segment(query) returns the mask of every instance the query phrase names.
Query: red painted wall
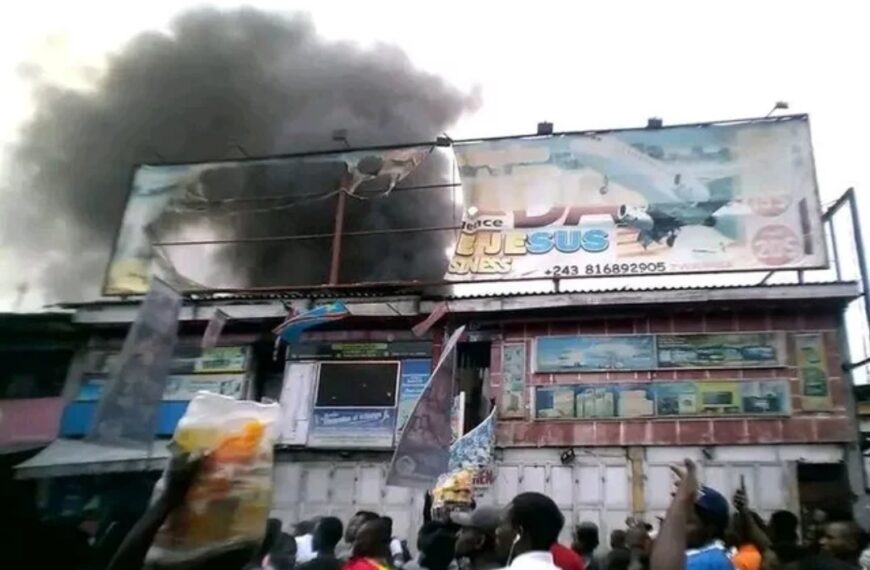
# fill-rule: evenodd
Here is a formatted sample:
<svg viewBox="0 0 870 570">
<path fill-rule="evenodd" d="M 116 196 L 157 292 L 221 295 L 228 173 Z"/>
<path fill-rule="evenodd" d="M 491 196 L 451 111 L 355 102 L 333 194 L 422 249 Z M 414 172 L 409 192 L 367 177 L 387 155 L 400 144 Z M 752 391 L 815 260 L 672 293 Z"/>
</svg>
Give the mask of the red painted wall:
<svg viewBox="0 0 870 570">
<path fill-rule="evenodd" d="M 527 370 L 531 370 L 531 342 L 535 337 L 580 334 L 675 333 L 749 331 L 821 332 L 824 336 L 833 408 L 826 412 L 807 412 L 803 410 L 793 342 L 788 343 L 788 366 L 768 369 L 732 369 L 562 374 L 527 374 L 525 396 L 528 407 L 530 386 L 552 384 L 637 383 L 682 380 L 787 378 L 791 379 L 792 415 L 786 418 L 711 418 L 612 420 L 532 420 L 528 410 L 525 419 L 499 421 L 498 442 L 499 446 L 550 446 L 701 445 L 844 442 L 855 439 L 855 428 L 845 409 L 846 383 L 842 375 L 837 313 L 813 312 L 803 309 L 792 313 L 767 311 L 739 312 L 677 313 L 673 315 L 601 318 L 577 320 L 506 322 L 501 324 L 502 340 L 492 342 L 491 381 L 494 395 L 501 392 L 501 348 L 504 341 L 526 341 Z"/>
</svg>

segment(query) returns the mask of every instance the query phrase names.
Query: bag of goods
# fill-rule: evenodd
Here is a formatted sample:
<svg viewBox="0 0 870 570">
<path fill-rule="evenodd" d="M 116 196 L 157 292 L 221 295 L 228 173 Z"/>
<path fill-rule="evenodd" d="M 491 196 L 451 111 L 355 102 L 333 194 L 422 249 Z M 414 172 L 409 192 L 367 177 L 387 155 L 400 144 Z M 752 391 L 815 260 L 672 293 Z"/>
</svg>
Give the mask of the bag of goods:
<svg viewBox="0 0 870 570">
<path fill-rule="evenodd" d="M 247 544 L 258 544 L 264 535 L 272 498 L 273 448 L 278 436 L 279 405 L 275 403 L 267 404 L 240 400 L 208 392 L 199 392 L 192 400 L 176 428 L 172 443 L 182 452 L 203 456 L 202 464 L 181 506 L 173 510 L 157 535 L 148 555 L 148 561 L 155 563 L 176 563 L 211 555 Z M 155 488 L 155 498 L 162 493 L 166 477 L 165 473 Z"/>
<path fill-rule="evenodd" d="M 450 513 L 457 511 L 464 511 L 471 510 L 473 498 L 473 472 L 468 469 L 460 469 L 440 476 L 432 493 L 432 515 L 435 520 L 449 520 Z"/>
</svg>

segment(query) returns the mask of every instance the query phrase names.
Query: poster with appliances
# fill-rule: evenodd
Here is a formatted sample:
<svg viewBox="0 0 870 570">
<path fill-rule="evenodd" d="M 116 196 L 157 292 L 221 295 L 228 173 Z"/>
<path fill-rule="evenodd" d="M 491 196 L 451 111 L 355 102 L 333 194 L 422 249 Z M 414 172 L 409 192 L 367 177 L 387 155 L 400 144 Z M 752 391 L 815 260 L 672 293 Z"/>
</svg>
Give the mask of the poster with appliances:
<svg viewBox="0 0 870 570">
<path fill-rule="evenodd" d="M 829 410 L 832 406 L 831 394 L 829 390 L 828 377 L 827 356 L 824 344 L 824 339 L 821 333 L 795 335 L 796 354 L 803 410 L 809 411 L 820 411 Z"/>
</svg>

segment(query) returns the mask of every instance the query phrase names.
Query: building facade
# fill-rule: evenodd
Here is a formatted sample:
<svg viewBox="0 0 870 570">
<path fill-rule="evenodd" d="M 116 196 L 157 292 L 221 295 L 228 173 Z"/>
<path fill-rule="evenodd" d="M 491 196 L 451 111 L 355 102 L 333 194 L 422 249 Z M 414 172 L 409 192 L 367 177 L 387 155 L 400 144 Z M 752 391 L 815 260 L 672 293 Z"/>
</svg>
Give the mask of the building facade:
<svg viewBox="0 0 870 570">
<path fill-rule="evenodd" d="M 333 514 L 346 519 L 359 509 L 374 510 L 392 516 L 397 535 L 409 539 L 422 521 L 423 493 L 384 485 L 394 443 L 440 352 L 445 331 L 466 323 L 466 333 L 458 346 L 455 378 L 459 424 L 467 432 L 497 406 L 497 459 L 480 490 L 479 502 L 501 505 L 522 490 L 550 493 L 570 522 L 594 521 L 605 531 L 622 527 L 628 515 L 652 521 L 668 507 L 671 486 L 670 465 L 688 456 L 698 461 L 705 482 L 728 495 L 744 481 L 754 507 L 764 515 L 783 507 L 798 513 L 819 505 L 849 509 L 864 491 L 851 386 L 842 323 L 843 308 L 859 293 L 853 282 L 727 288 L 637 290 L 468 297 L 421 296 L 344 298 L 352 316 L 304 335 L 299 342 L 276 351 L 271 330 L 291 307 L 300 310 L 327 299 L 247 297 L 190 302 L 182 312 L 181 340 L 162 411 L 158 444 L 147 458 L 132 455 L 76 464 L 59 447 L 79 446 L 106 372 L 98 362 L 109 362 L 134 316 L 137 304 L 120 301 L 76 306 L 74 321 L 89 339 L 72 363 L 60 441 L 18 467 L 19 476 L 51 481 L 98 472 L 151 472 L 151 479 L 166 461 L 165 444 L 196 388 L 218 389 L 243 398 L 272 398 L 282 405 L 281 437 L 276 454 L 274 512 L 287 526 L 314 515 Z M 203 352 L 196 349 L 208 318 L 219 307 L 230 319 L 218 349 Z M 435 310 L 448 311 L 422 338 L 409 329 Z"/>
</svg>

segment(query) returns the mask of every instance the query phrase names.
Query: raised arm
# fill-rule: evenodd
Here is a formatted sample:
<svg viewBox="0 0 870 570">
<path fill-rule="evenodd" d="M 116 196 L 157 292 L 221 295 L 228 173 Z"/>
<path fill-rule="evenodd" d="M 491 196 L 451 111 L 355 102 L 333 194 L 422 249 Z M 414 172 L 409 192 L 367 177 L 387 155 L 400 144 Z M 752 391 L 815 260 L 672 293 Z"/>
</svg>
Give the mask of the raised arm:
<svg viewBox="0 0 870 570">
<path fill-rule="evenodd" d="M 685 459 L 685 470 L 674 467 L 672 469 L 679 479 L 678 486 L 654 544 L 650 557 L 650 570 L 683 570 L 686 565 L 686 527 L 689 511 L 693 508 L 698 491 L 698 484 L 695 464 L 691 460 Z"/>
<path fill-rule="evenodd" d="M 137 570 L 143 567 L 146 555 L 158 530 L 172 510 L 181 504 L 193 480 L 201 465 L 201 458 L 193 459 L 187 454 L 177 454 L 172 457 L 166 475 L 166 484 L 163 492 L 150 506 L 129 532 L 123 541 L 107 567 L 107 570 Z"/>
</svg>

